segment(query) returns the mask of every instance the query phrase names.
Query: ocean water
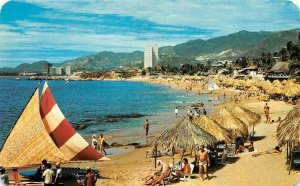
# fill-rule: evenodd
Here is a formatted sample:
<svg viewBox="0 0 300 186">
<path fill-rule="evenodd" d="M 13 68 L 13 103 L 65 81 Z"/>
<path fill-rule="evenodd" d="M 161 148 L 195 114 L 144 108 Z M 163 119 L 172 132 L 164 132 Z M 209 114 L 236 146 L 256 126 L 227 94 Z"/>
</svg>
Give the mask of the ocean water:
<svg viewBox="0 0 300 186">
<path fill-rule="evenodd" d="M 127 129 L 133 129 L 142 126 L 145 118 L 157 115 L 162 112 L 173 114 L 176 106 L 181 108 L 201 100 L 208 101 L 208 95 L 188 94 L 186 92 L 173 89 L 166 86 L 160 86 L 152 84 L 140 82 L 114 81 L 70 81 L 68 84 L 63 81 L 54 81 L 47 81 L 50 88 L 59 106 L 66 117 L 73 126 L 80 124 L 88 124 L 88 128 L 77 131 L 82 135 L 85 135 L 102 132 L 121 131 Z M 38 83 L 38 81 L 31 81 L 24 79 L 17 81 L 11 77 L 0 77 L 0 145 L 2 145 L 10 130 L 18 118 Z M 148 115 L 140 118 L 131 118 L 121 119 L 116 122 L 109 122 L 105 121 L 104 117 L 110 115 L 138 113 Z M 39 90 L 42 91 L 43 81 Z"/>
</svg>

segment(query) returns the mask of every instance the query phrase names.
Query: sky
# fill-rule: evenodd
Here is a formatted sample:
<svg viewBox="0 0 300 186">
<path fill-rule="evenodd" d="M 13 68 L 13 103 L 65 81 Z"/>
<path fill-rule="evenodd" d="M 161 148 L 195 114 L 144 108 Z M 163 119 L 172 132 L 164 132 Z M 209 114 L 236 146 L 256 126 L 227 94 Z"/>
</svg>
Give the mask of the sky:
<svg viewBox="0 0 300 186">
<path fill-rule="evenodd" d="M 0 67 L 15 67 L 22 63 L 30 63 L 42 60 L 47 60 L 56 63 L 82 56 L 92 54 L 103 51 L 124 52 L 142 51 L 145 46 L 152 45 L 164 46 L 173 45 L 196 39 L 208 39 L 233 33 L 241 30 L 256 31 L 276 31 L 300 28 L 300 0 L 10 0 L 0 0 L 0 5 L 4 4 L 0 10 Z"/>
</svg>

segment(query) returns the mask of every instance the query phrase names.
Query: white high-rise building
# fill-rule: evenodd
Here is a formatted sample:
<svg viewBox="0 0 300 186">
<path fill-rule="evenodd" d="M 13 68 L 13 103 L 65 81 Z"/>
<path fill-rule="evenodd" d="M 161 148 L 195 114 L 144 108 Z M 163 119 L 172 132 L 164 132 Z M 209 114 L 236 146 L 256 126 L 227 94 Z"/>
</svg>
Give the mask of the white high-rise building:
<svg viewBox="0 0 300 186">
<path fill-rule="evenodd" d="M 66 75 L 70 76 L 71 74 L 71 64 L 69 62 L 66 66 Z"/>
<path fill-rule="evenodd" d="M 152 67 L 156 67 L 154 66 L 158 65 L 159 54 L 158 53 L 158 46 L 146 46 L 144 49 L 144 68 Z"/>
</svg>

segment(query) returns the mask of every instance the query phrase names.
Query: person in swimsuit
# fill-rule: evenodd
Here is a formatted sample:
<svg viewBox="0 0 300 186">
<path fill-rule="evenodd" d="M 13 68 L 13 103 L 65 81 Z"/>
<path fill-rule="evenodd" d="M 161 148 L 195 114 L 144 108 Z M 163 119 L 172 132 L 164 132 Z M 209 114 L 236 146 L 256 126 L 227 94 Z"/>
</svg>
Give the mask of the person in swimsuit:
<svg viewBox="0 0 300 186">
<path fill-rule="evenodd" d="M 200 149 L 198 152 L 199 158 L 199 167 L 200 175 L 203 181 L 204 181 L 204 175 L 205 173 L 208 179 L 209 177 L 207 171 L 208 168 L 206 167 L 210 167 L 210 162 L 208 152 L 204 150 L 204 146 L 202 145 L 201 144 Z"/>
</svg>

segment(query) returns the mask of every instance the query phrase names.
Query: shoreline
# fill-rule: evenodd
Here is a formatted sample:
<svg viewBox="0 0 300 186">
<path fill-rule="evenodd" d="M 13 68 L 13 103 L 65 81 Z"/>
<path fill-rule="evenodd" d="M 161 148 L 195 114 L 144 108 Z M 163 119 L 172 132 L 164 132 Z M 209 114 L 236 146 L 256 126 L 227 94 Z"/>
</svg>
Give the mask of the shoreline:
<svg viewBox="0 0 300 186">
<path fill-rule="evenodd" d="M 172 111 L 159 112 L 154 115 L 150 116 L 146 116 L 142 118 L 148 118 L 150 122 L 150 131 L 148 143 L 144 134 L 143 123 L 141 123 L 141 127 L 137 127 L 128 129 L 106 132 L 102 132 L 109 144 L 115 143 L 124 144 L 124 145 L 120 146 L 107 148 L 107 152 L 112 151 L 111 153 L 108 153 L 110 159 L 111 158 L 126 154 L 136 150 L 134 146 L 130 145 L 126 145 L 132 143 L 139 143 L 143 146 L 152 146 L 153 141 L 157 137 L 164 131 L 170 128 L 174 124 L 176 119 L 172 109 Z M 150 82 L 149 79 L 143 78 L 134 78 L 125 80 L 125 81 L 136 82 L 142 82 L 160 86 L 166 86 L 172 88 L 176 91 L 184 91 L 184 88 L 174 85 L 169 85 L 166 81 L 162 81 L 158 79 L 153 79 Z M 204 101 L 205 103 L 204 107 L 205 107 L 207 111 L 209 116 L 215 114 L 216 110 L 216 106 L 227 102 L 231 100 L 227 99 L 225 101 L 222 97 L 222 99 L 213 101 Z M 239 93 L 241 91 L 219 89 L 210 94 L 208 91 L 202 91 L 205 92 L 198 95 L 200 96 L 206 93 L 210 97 L 215 98 L 219 96 L 223 96 L 224 92 L 228 96 L 232 96 Z M 186 113 L 190 106 L 198 102 L 194 102 L 183 105 L 179 114 L 180 119 L 186 116 Z M 85 139 L 90 143 L 92 134 L 88 135 L 84 135 Z M 191 94 L 199 93 L 198 91 L 192 90 L 187 94 L 193 93 Z M 153 123 L 153 118 L 155 124 L 151 124 L 151 120 Z M 218 103 L 212 104 L 211 103 L 217 102 Z"/>
</svg>

